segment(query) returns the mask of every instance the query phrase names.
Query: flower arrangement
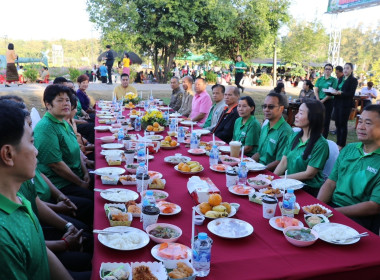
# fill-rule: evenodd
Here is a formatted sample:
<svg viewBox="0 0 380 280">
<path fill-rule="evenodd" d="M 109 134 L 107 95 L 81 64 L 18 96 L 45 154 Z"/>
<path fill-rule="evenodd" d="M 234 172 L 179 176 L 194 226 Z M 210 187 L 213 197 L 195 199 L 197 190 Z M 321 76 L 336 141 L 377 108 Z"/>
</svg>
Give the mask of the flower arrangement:
<svg viewBox="0 0 380 280">
<path fill-rule="evenodd" d="M 133 105 L 134 103 L 134 105 L 139 103 L 140 99 L 137 94 L 136 94 L 132 92 L 129 92 L 125 94 L 124 99 L 124 104 L 129 104 L 131 101 Z"/>
<path fill-rule="evenodd" d="M 145 130 L 148 125 L 152 125 L 156 122 L 162 126 L 163 126 L 166 124 L 165 120 L 161 111 L 155 110 L 151 110 L 153 111 L 148 112 L 142 117 L 141 124 L 143 129 Z"/>
</svg>

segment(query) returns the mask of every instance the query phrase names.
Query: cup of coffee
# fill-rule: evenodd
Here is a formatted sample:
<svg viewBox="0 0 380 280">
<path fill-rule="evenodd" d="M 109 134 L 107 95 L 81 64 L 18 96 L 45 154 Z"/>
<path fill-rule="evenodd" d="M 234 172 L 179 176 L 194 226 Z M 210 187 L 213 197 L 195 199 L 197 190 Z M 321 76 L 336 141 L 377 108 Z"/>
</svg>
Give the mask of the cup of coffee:
<svg viewBox="0 0 380 280">
<path fill-rule="evenodd" d="M 146 190 L 147 190 L 148 186 L 150 182 L 150 176 L 148 174 L 144 174 L 144 177 L 143 174 L 139 174 L 136 176 L 137 190 L 140 193 Z"/>
<path fill-rule="evenodd" d="M 230 147 L 230 156 L 232 157 L 239 158 L 241 147 L 242 143 L 238 141 L 232 141 L 229 143 Z"/>
<path fill-rule="evenodd" d="M 132 164 L 134 160 L 135 151 L 133 150 L 125 150 L 124 153 L 125 157 L 125 161 L 127 165 L 130 164 Z"/>
<path fill-rule="evenodd" d="M 232 187 L 238 184 L 238 174 L 236 170 L 234 168 L 230 167 L 226 170 L 226 184 L 227 188 Z"/>
<path fill-rule="evenodd" d="M 262 198 L 263 217 L 267 219 L 269 219 L 273 218 L 275 214 L 276 208 L 278 202 L 276 197 L 272 196 L 264 195 Z"/>
<path fill-rule="evenodd" d="M 143 227 L 144 231 L 150 225 L 157 223 L 158 217 L 160 213 L 160 209 L 158 207 L 148 205 L 150 206 L 144 206 L 142 209 L 142 213 Z"/>
</svg>

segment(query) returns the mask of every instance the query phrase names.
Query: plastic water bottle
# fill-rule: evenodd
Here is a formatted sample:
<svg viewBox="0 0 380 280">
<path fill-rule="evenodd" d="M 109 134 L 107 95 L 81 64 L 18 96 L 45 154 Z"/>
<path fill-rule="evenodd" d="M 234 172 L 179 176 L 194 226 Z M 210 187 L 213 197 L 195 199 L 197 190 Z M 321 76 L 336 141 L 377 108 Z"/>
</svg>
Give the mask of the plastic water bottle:
<svg viewBox="0 0 380 280">
<path fill-rule="evenodd" d="M 146 156 L 145 151 L 144 144 L 140 143 L 139 146 L 137 154 L 137 162 L 140 163 L 145 163 L 145 154 Z"/>
<path fill-rule="evenodd" d="M 216 145 L 213 145 L 213 146 L 210 152 L 210 159 L 209 157 L 210 166 L 212 166 L 218 164 L 219 160 L 219 151 Z"/>
<path fill-rule="evenodd" d="M 183 127 L 179 127 L 177 138 L 177 142 L 180 143 L 184 143 L 185 139 L 185 133 Z"/>
<path fill-rule="evenodd" d="M 190 149 L 194 149 L 198 148 L 198 140 L 197 136 L 195 132 L 193 132 L 191 136 L 190 143 Z"/>
<path fill-rule="evenodd" d="M 120 128 L 118 132 L 118 136 L 117 134 L 118 138 L 118 143 L 121 143 L 119 144 L 123 143 L 124 136 L 124 132 L 123 128 Z"/>
<path fill-rule="evenodd" d="M 212 239 L 207 236 L 207 233 L 199 233 L 197 237 L 195 237 L 193 248 L 192 260 L 192 264 L 196 272 L 198 277 L 204 277 L 208 275 L 210 271 L 211 251 L 212 243 Z"/>
<path fill-rule="evenodd" d="M 112 101 L 112 105 L 115 106 L 116 106 L 117 102 L 116 96 L 115 94 Z"/>
<path fill-rule="evenodd" d="M 151 93 L 149 100 L 150 105 L 154 105 L 154 99 L 152 94 Z"/>
<path fill-rule="evenodd" d="M 241 185 L 245 185 L 247 181 L 247 176 L 248 170 L 246 164 L 246 162 L 241 162 L 241 163 L 238 170 L 239 184 Z"/>
<path fill-rule="evenodd" d="M 148 201 L 150 206 L 156 206 L 156 201 L 154 197 L 154 194 L 152 190 L 147 190 L 149 191 L 146 191 L 145 199 Z"/>
<path fill-rule="evenodd" d="M 148 111 L 149 107 L 149 102 L 147 99 L 144 103 L 144 110 L 147 111 Z"/>
<path fill-rule="evenodd" d="M 165 111 L 164 113 L 164 117 L 167 127 L 169 124 L 169 115 L 168 111 Z"/>
<path fill-rule="evenodd" d="M 139 115 L 135 120 L 135 131 L 141 131 L 141 121 Z"/>
<path fill-rule="evenodd" d="M 294 217 L 294 212 L 296 201 L 296 197 L 293 189 L 288 189 L 287 192 L 284 197 L 283 202 L 283 215 L 286 216 L 290 217 Z"/>
<path fill-rule="evenodd" d="M 169 132 L 175 132 L 176 127 L 176 123 L 175 119 L 172 119 L 169 126 Z"/>
</svg>

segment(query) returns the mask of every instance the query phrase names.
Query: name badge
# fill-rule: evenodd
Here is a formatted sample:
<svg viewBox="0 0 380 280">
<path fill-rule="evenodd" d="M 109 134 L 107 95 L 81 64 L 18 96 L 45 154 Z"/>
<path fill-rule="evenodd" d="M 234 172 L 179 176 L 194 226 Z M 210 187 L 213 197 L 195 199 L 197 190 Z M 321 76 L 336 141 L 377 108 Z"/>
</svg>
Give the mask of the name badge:
<svg viewBox="0 0 380 280">
<path fill-rule="evenodd" d="M 275 144 L 278 142 L 274 139 L 270 138 L 269 141 L 270 142 L 274 144 Z"/>
<path fill-rule="evenodd" d="M 376 169 L 372 167 L 368 166 L 367 168 L 367 172 L 368 171 L 376 175 L 378 173 L 378 169 Z"/>
</svg>

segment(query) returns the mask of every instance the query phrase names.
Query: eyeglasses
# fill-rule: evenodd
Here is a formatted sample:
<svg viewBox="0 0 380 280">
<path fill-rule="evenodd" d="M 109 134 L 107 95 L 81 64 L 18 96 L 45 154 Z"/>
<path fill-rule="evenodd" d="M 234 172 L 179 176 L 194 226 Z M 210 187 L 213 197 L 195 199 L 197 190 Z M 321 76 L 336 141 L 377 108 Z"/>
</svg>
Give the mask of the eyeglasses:
<svg viewBox="0 0 380 280">
<path fill-rule="evenodd" d="M 263 109 L 269 108 L 267 109 L 272 110 L 276 107 L 280 107 L 281 106 L 269 105 L 263 104 L 262 106 L 262 110 Z"/>
</svg>

